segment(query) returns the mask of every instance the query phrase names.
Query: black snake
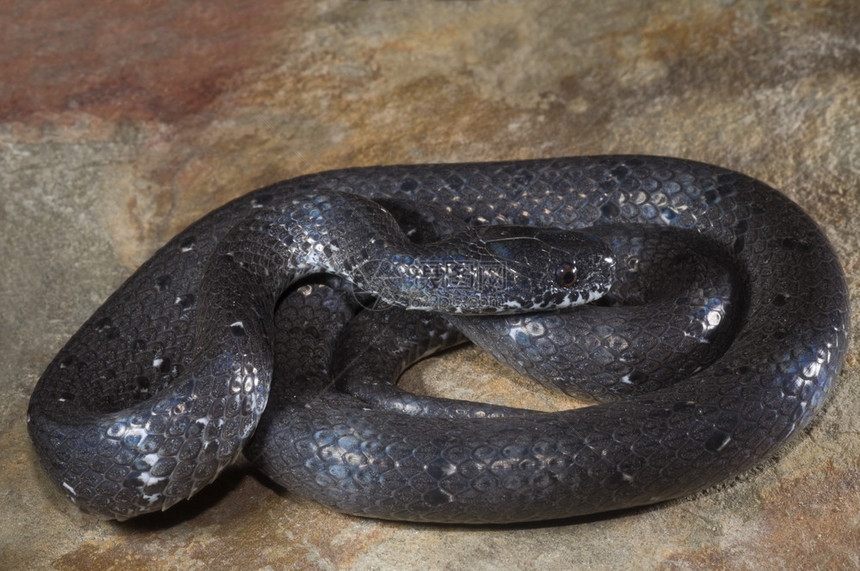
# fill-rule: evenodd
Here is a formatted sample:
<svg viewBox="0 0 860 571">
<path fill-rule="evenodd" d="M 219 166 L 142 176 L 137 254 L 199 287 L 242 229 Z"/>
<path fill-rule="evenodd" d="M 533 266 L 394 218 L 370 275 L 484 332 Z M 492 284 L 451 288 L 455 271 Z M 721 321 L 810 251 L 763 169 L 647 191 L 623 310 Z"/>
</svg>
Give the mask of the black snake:
<svg viewBox="0 0 860 571">
<path fill-rule="evenodd" d="M 467 313 L 562 306 L 597 298 L 609 289 L 615 226 L 634 227 L 632 252 L 649 241 L 653 225 L 684 233 L 732 269 L 737 293 L 686 302 L 697 310 L 686 326 L 666 322 L 663 309 L 638 314 L 630 326 L 618 313 L 604 319 L 587 315 L 618 308 L 591 306 L 533 317 L 451 317 L 449 321 L 523 371 L 541 367 L 544 380 L 563 382 L 564 371 L 607 377 L 613 388 L 582 389 L 601 398 L 629 397 L 585 408 L 552 414 L 408 396 L 382 382 L 431 348 L 454 342 L 447 323 L 432 315 L 366 311 L 354 319 L 315 286 L 300 283 L 305 304 L 286 309 L 288 335 L 298 336 L 302 354 L 281 358 L 281 368 L 304 379 L 307 369 L 332 357 L 328 343 L 346 320 L 354 338 L 331 364 L 348 393 L 333 391 L 329 383 L 281 389 L 247 454 L 277 482 L 347 512 L 384 518 L 457 522 L 502 522 L 558 518 L 648 504 L 688 494 L 723 480 L 759 462 L 807 424 L 826 399 L 845 357 L 849 318 L 846 286 L 839 262 L 819 228 L 794 203 L 761 182 L 729 170 L 685 160 L 643 156 L 600 156 L 492 163 L 355 168 L 300 177 L 257 190 L 214 211 L 175 237 L 129 278 L 77 332 L 48 367 L 32 394 L 28 416 L 29 432 L 50 479 L 81 509 L 105 517 L 123 519 L 168 507 L 200 490 L 236 459 L 254 433 L 266 405 L 273 362 L 274 309 L 285 288 L 319 271 L 341 273 L 349 296 L 357 300 L 373 289 L 383 303 Z M 444 242 L 406 240 L 386 210 L 367 198 L 447 213 L 469 225 Z M 663 357 L 673 357 L 684 340 L 702 348 L 713 343 L 698 332 L 727 319 L 727 305 L 733 305 L 732 338 L 699 365 L 677 360 L 690 377 L 664 381 Z M 570 333 L 561 322 L 585 316 L 582 335 Z M 621 271 L 636 274 L 637 254 L 629 254 Z M 405 336 L 412 345 L 400 350 L 389 346 Z M 669 262 L 657 261 L 651 271 L 666 274 Z M 566 231 L 592 227 L 593 237 Z M 318 340 L 305 350 L 301 338 Z M 370 381 L 345 379 L 351 372 Z M 567 250 L 585 248 L 572 259 Z M 324 308 L 322 322 L 310 322 Z"/>
</svg>

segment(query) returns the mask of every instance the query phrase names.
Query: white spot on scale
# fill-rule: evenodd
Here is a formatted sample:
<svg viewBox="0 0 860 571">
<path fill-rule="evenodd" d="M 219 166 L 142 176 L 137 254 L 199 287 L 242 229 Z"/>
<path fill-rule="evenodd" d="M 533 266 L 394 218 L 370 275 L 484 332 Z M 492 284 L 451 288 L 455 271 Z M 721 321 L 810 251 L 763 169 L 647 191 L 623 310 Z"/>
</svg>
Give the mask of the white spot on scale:
<svg viewBox="0 0 860 571">
<path fill-rule="evenodd" d="M 152 363 L 152 366 L 155 368 L 160 367 L 163 362 L 163 359 L 161 358 L 155 358 Z"/>
<path fill-rule="evenodd" d="M 142 460 L 151 467 L 155 465 L 158 462 L 159 458 L 158 454 L 152 453 L 142 456 Z"/>
<path fill-rule="evenodd" d="M 818 377 L 820 373 L 821 369 L 823 363 L 818 361 L 814 361 L 809 363 L 804 366 L 802 374 L 804 378 L 808 379 L 812 379 Z M 802 383 L 800 379 L 798 379 L 798 388 L 802 388 Z"/>
<path fill-rule="evenodd" d="M 244 327 L 244 325 L 242 321 L 237 321 L 231 324 L 230 323 L 230 327 Z"/>
<path fill-rule="evenodd" d="M 624 384 L 632 385 L 633 383 L 630 378 L 629 375 L 625 375 L 621 377 L 620 381 Z"/>
<path fill-rule="evenodd" d="M 457 466 L 451 463 L 447 463 L 441 468 L 443 475 L 449 476 L 457 472 Z M 426 470 L 427 466 L 422 467 Z"/>
<path fill-rule="evenodd" d="M 141 426 L 129 425 L 125 427 L 125 428 L 121 437 L 125 437 L 130 435 L 135 436 L 141 437 L 141 439 L 137 444 L 138 448 L 146 440 L 148 433 L 146 429 Z"/>
<path fill-rule="evenodd" d="M 77 495 L 75 489 L 70 485 L 66 482 L 64 481 L 61 486 L 74 496 L 76 496 Z"/>
<path fill-rule="evenodd" d="M 144 486 L 156 483 L 164 480 L 166 477 L 153 477 L 150 472 L 140 472 L 140 479 Z"/>
<path fill-rule="evenodd" d="M 705 319 L 708 324 L 712 327 L 719 325 L 722 319 L 722 315 L 719 311 L 711 310 L 707 315 Z"/>
</svg>

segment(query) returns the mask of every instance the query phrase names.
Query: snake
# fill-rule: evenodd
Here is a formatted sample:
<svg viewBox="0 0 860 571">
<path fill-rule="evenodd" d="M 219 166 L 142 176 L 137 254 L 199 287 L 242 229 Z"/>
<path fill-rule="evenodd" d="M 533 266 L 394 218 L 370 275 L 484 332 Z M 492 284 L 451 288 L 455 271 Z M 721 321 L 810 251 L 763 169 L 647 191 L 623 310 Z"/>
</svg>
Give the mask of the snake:
<svg viewBox="0 0 860 571">
<path fill-rule="evenodd" d="M 157 251 L 80 327 L 45 370 L 30 397 L 27 419 L 29 434 L 47 476 L 79 509 L 103 518 L 122 520 L 171 507 L 209 484 L 243 452 L 269 477 L 295 492 L 351 514 L 388 519 L 460 523 L 497 523 L 557 519 L 631 508 L 686 496 L 730 479 L 763 461 L 805 428 L 827 400 L 845 358 L 849 320 L 847 286 L 838 258 L 820 228 L 798 205 L 765 183 L 731 170 L 685 159 L 640 155 L 610 155 L 477 163 L 359 167 L 302 176 L 258 189 L 207 214 Z M 598 377 L 594 363 L 605 364 L 611 389 L 585 389 L 601 401 L 591 406 L 551 413 L 410 395 L 390 382 L 413 360 L 463 340 L 459 330 L 519 370 L 557 380 L 571 370 Z M 682 241 L 700 242 L 734 273 L 728 298 L 705 293 L 693 302 L 692 330 L 667 324 L 664 310 L 644 310 L 630 326 L 619 314 L 584 321 L 576 335 L 566 324 L 594 312 L 618 309 L 594 300 L 611 298 L 616 273 L 637 274 L 638 255 L 613 253 L 616 228 L 633 227 L 633 243 L 649 242 L 651 231 L 682 232 Z M 412 239 L 391 212 L 408 203 L 420 214 L 439 212 L 459 222 L 449 236 L 422 241 Z M 702 324 L 728 322 L 723 305 L 732 305 L 731 338 L 701 364 L 664 365 L 686 338 L 699 347 L 713 344 Z M 657 257 L 650 275 L 666 276 L 689 255 Z M 293 353 L 276 357 L 288 382 L 272 381 L 276 346 L 293 347 Z M 668 368 L 686 369 L 684 378 L 662 381 L 657 373 Z M 306 283 L 315 276 L 329 276 L 335 285 Z M 669 298 L 688 296 L 659 285 Z"/>
</svg>

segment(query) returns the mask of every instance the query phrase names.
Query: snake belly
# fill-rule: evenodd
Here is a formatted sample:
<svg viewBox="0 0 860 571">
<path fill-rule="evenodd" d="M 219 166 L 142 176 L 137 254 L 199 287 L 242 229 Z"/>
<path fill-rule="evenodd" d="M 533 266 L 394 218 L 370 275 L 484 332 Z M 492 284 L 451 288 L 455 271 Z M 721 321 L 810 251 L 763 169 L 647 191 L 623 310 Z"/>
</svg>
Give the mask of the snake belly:
<svg viewBox="0 0 860 571">
<path fill-rule="evenodd" d="M 219 285 L 199 283 L 212 254 L 229 235 L 262 252 L 243 261 L 252 265 L 265 260 L 269 237 L 252 232 L 242 239 L 242 222 L 256 210 L 270 208 L 298 193 L 347 192 L 370 198 L 386 197 L 439 206 L 472 225 L 506 224 L 573 229 L 620 223 L 650 224 L 688 229 L 717 244 L 740 269 L 744 293 L 742 322 L 735 340 L 714 363 L 684 380 L 653 393 L 561 413 L 526 413 L 499 418 L 427 419 L 377 411 L 337 394 L 316 401 L 324 416 L 297 417 L 283 452 L 274 452 L 284 470 L 303 480 L 300 491 L 350 513 L 396 519 L 476 523 L 553 519 L 648 504 L 688 494 L 722 481 L 762 460 L 810 422 L 828 395 L 844 360 L 849 322 L 847 289 L 840 264 L 822 232 L 798 206 L 760 181 L 719 167 L 679 159 L 645 156 L 594 156 L 512 162 L 356 168 L 304 176 L 255 191 L 211 213 L 172 240 L 137 271 L 82 327 L 44 372 L 31 398 L 28 420 L 32 440 L 52 481 L 85 511 L 119 519 L 166 508 L 202 488 L 235 459 L 254 430 L 266 401 L 262 394 L 271 361 L 268 324 L 248 330 L 243 324 L 273 311 L 279 282 L 245 283 L 226 270 Z M 227 319 L 242 350 L 261 355 L 260 366 L 237 368 L 236 347 L 211 347 L 201 353 L 194 342 Z M 212 308 L 198 303 L 207 288 L 246 291 L 248 306 Z M 353 238 L 356 254 L 372 235 Z M 564 351 L 564 336 L 554 342 Z"/>
</svg>

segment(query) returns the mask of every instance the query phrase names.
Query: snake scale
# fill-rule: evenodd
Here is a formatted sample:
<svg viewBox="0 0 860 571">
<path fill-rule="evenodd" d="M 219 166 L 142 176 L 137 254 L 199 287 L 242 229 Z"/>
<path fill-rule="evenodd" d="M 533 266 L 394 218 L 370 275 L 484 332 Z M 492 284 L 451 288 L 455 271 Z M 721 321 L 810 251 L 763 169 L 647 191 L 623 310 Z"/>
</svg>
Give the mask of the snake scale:
<svg viewBox="0 0 860 571">
<path fill-rule="evenodd" d="M 557 313 L 481 317 L 366 311 L 354 318 L 302 280 L 319 272 L 340 274 L 349 298 L 376 294 L 376 303 L 463 314 L 553 309 L 594 300 L 607 292 L 613 272 L 612 228 L 620 224 L 643 228 L 664 227 L 706 242 L 736 270 L 734 338 L 708 363 L 690 367 L 686 378 L 580 409 L 549 414 L 409 396 L 377 397 L 384 383 L 349 381 L 351 392 L 338 392 L 324 379 L 311 391 L 297 387 L 274 399 L 246 454 L 271 477 L 295 491 L 349 513 L 392 519 L 474 523 L 553 519 L 644 505 L 682 496 L 723 481 L 761 461 L 804 427 L 822 406 L 844 362 L 849 322 L 847 290 L 841 266 L 822 232 L 799 207 L 764 183 L 722 168 L 680 159 L 645 156 L 592 156 L 506 162 L 357 168 L 303 176 L 254 191 L 210 213 L 170 241 L 128 279 L 75 334 L 47 368 L 33 392 L 28 413 L 29 433 L 45 470 L 56 486 L 85 512 L 121 520 L 170 507 L 214 480 L 251 440 L 267 402 L 272 368 L 276 304 L 287 287 L 299 283 L 306 305 L 287 310 L 286 336 L 297 338 L 299 355 L 279 357 L 287 376 L 339 355 L 344 374 L 391 376 L 428 349 L 418 337 L 396 364 L 385 363 L 399 337 L 456 326 L 518 368 L 547 367 L 544 376 L 557 377 L 565 357 L 603 361 L 620 386 L 647 387 L 684 337 L 659 320 L 663 310 L 646 312 L 635 327 L 651 336 L 640 347 L 653 372 L 624 363 L 636 342 L 618 318 L 586 322 L 601 341 L 587 344 L 560 326 L 560 319 L 612 308 L 587 306 Z M 443 211 L 468 226 L 447 238 L 422 244 L 407 238 L 382 204 L 387 200 Z M 331 350 L 343 322 L 365 346 Z M 707 300 L 693 322 L 712 319 L 715 311 Z M 325 308 L 324 318 L 312 326 L 311 317 Z M 515 357 L 510 342 L 528 356 Z"/>
</svg>

